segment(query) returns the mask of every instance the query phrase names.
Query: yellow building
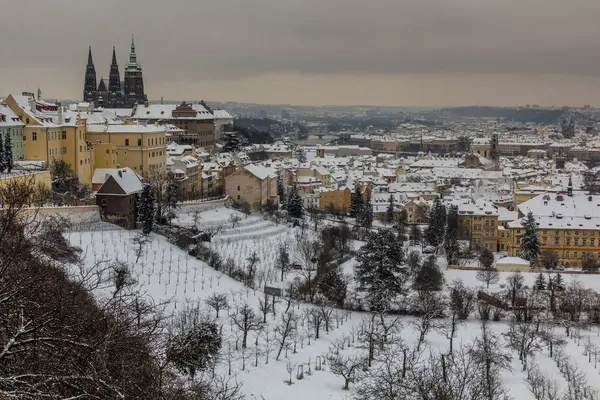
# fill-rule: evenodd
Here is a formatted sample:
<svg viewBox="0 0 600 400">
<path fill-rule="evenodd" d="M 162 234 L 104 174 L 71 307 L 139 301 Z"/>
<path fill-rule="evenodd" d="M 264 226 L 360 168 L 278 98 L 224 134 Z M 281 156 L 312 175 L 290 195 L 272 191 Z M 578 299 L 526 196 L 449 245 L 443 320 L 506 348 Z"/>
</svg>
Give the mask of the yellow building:
<svg viewBox="0 0 600 400">
<path fill-rule="evenodd" d="M 39 110 L 35 107 L 43 107 L 45 103 L 40 103 L 28 96 L 16 96 L 10 95 L 6 100 L 7 106 L 13 110 L 25 124 L 24 133 L 24 160 L 31 160 L 44 161 L 49 168 L 53 160 L 61 160 L 70 165 L 82 184 L 91 186 L 93 167 L 93 150 L 86 140 L 86 133 L 85 124 L 80 119 L 77 113 L 65 111 L 60 106 L 53 106 L 50 111 L 42 109 Z"/>
<path fill-rule="evenodd" d="M 474 202 L 469 202 L 461 204 L 455 204 L 458 206 L 460 233 L 460 237 L 469 240 L 473 249 L 487 249 L 494 252 L 499 251 L 498 241 L 499 237 L 498 228 L 501 224 L 499 220 L 498 208 L 491 203 L 481 200 Z"/>
<path fill-rule="evenodd" d="M 319 201 L 320 209 L 324 211 L 335 210 L 336 212 L 349 213 L 351 200 L 352 192 L 349 187 L 344 187 L 336 190 L 334 189 L 326 189 L 324 188 L 319 191 L 320 196 Z"/>
<path fill-rule="evenodd" d="M 587 257 L 592 257 L 596 260 L 600 259 L 600 222 L 599 218 L 573 217 L 566 217 L 558 216 L 541 216 L 535 218 L 538 227 L 537 232 L 541 245 L 539 260 L 541 265 L 545 252 L 553 253 L 558 260 L 558 264 L 568 267 L 581 267 L 582 261 Z M 509 248 L 509 255 L 517 256 L 520 250 L 521 243 L 525 230 L 521 219 L 509 223 L 507 239 Z"/>
<path fill-rule="evenodd" d="M 94 153 L 94 170 L 100 168 L 117 168 L 118 153 L 117 146 L 112 143 L 93 143 Z"/>
<path fill-rule="evenodd" d="M 123 124 L 125 125 L 88 125 L 87 130 L 88 141 L 94 146 L 107 144 L 109 143 L 115 146 L 117 151 L 116 168 L 121 168 L 128 167 L 144 177 L 153 168 L 166 169 L 166 147 L 167 141 L 164 127 L 152 125 Z M 103 160 L 101 163 L 112 162 L 112 153 L 109 153 L 110 157 Z M 107 150 L 112 151 L 112 147 L 100 147 L 104 150 L 105 156 Z"/>
<path fill-rule="evenodd" d="M 18 171 L 14 170 L 10 175 L 4 174 L 0 180 L 0 186 L 3 186 L 7 184 L 12 181 L 17 181 L 21 180 L 35 185 L 40 185 L 49 190 L 51 189 L 51 176 L 49 170 L 37 171 Z"/>
<path fill-rule="evenodd" d="M 592 257 L 600 262 L 600 196 L 568 190 L 567 193 L 543 194 L 522 203 L 518 206 L 520 218 L 507 224 L 505 242 L 510 256 L 518 255 L 525 230 L 523 223 L 527 214 L 531 212 L 536 222 L 537 232 L 541 245 L 539 260 L 541 265 L 546 252 L 552 253 L 558 259 L 558 263 L 567 267 L 580 267 L 585 257 Z"/>
</svg>

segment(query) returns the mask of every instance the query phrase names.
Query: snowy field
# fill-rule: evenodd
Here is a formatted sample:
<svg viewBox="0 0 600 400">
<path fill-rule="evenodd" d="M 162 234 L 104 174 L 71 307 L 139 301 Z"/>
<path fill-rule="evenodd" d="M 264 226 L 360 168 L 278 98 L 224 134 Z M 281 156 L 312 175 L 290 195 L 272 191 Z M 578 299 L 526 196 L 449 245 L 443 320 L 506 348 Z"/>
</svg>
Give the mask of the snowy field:
<svg viewBox="0 0 600 400">
<path fill-rule="evenodd" d="M 303 304 L 290 306 L 297 328 L 284 339 L 281 334 L 287 305 L 283 298 L 275 304 L 275 314 L 268 312 L 265 330 L 249 332 L 246 350 L 241 347 L 242 333 L 231 321 L 230 316 L 247 304 L 262 319 L 261 302 L 265 300 L 263 293 L 249 288 L 190 256 L 169 243 L 162 236 L 151 234 L 151 240 L 140 255 L 133 241 L 138 233 L 117 229 L 108 230 L 104 224 L 101 229 L 89 231 L 73 231 L 68 234 L 69 241 L 83 250 L 83 265 L 70 267 L 73 274 L 103 281 L 97 295 L 110 295 L 112 289 L 110 264 L 119 261 L 130 265 L 135 283 L 155 304 L 165 303 L 166 314 L 174 314 L 191 305 L 198 305 L 215 317 L 216 312 L 204 303 L 214 293 L 225 294 L 230 308 L 220 311 L 219 321 L 223 328 L 224 341 L 217 373 L 234 376 L 243 383 L 243 391 L 247 399 L 279 400 L 283 398 L 292 400 L 317 399 L 350 399 L 357 383 L 351 383 L 349 392 L 342 390 L 344 379 L 331 373 L 327 364 L 317 371 L 317 365 L 335 350 L 345 355 L 365 354 L 364 345 L 359 344 L 356 333 L 367 314 L 331 309 L 324 310 L 331 317 L 329 333 L 322 325 L 317 340 L 314 324 L 310 323 L 309 312 L 318 307 Z M 258 216 L 245 216 L 223 207 L 197 214 L 181 213 L 175 222 L 186 227 L 196 222 L 205 227 L 214 227 L 219 229 L 210 246 L 225 259 L 229 258 L 241 266 L 254 251 L 259 258 L 259 270 L 265 271 L 267 283 L 276 283 L 281 279 L 275 266 L 277 250 L 281 243 L 289 246 L 293 254 L 298 229 L 264 220 Z M 597 327 L 582 329 L 568 338 L 563 327 L 552 328 L 555 334 L 566 341 L 563 352 L 591 386 L 600 389 L 600 366 L 596 367 L 596 358 L 600 351 L 599 331 Z M 512 370 L 502 372 L 502 379 L 512 398 L 520 400 L 536 399 L 529 391 L 517 354 L 513 354 Z M 534 356 L 533 362 L 550 375 L 561 388 L 567 387 L 564 373 L 550 356 L 546 348 Z M 459 327 L 454 347 L 469 343 L 480 331 L 480 321 L 471 319 Z M 447 284 L 460 277 L 467 286 L 475 288 L 483 286 L 476 279 L 476 271 L 446 270 L 445 277 Z M 401 317 L 399 335 L 409 346 L 416 341 L 415 317 Z M 432 352 L 444 352 L 448 347 L 448 339 L 434 328 L 427 334 L 426 341 Z M 586 287 L 600 289 L 600 275 L 562 275 L 566 285 L 574 279 L 582 281 Z M 491 329 L 500 335 L 508 330 L 508 322 L 490 322 Z M 356 261 L 352 259 L 342 265 L 345 274 L 352 275 Z M 509 273 L 501 273 L 501 281 L 489 288 L 499 290 Z M 531 287 L 537 274 L 525 274 L 525 283 Z M 232 214 L 241 216 L 234 228 L 230 220 Z M 286 281 L 293 278 L 297 272 L 292 271 L 284 277 Z M 288 368 L 292 371 L 292 386 L 286 382 L 289 378 Z M 304 371 L 303 379 L 296 379 L 300 368 Z M 281 347 L 280 358 L 275 360 Z"/>
</svg>

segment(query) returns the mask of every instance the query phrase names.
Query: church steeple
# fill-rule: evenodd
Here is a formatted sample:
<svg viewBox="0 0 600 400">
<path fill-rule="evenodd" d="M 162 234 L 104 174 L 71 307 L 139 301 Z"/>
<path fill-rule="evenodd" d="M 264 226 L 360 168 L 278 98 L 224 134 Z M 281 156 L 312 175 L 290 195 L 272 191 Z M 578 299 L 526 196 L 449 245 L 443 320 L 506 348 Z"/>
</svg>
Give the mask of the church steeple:
<svg viewBox="0 0 600 400">
<path fill-rule="evenodd" d="M 133 37 L 132 38 L 128 65 L 127 63 L 124 74 L 124 102 L 126 108 L 132 107 L 137 104 L 141 104 L 148 100 L 145 93 L 142 73 L 142 69 L 137 59 L 135 44 Z"/>
<path fill-rule="evenodd" d="M 108 88 L 109 96 L 109 102 L 111 107 L 120 108 L 122 105 L 122 97 L 121 82 L 119 69 L 116 58 L 116 51 L 113 45 L 113 51 L 109 77 L 109 84 Z"/>
<path fill-rule="evenodd" d="M 84 88 L 83 95 L 83 100 L 90 103 L 95 101 L 95 92 L 97 87 L 95 66 L 94 65 L 92 55 L 91 47 L 90 45 L 88 55 L 88 60 L 86 68 Z"/>
<path fill-rule="evenodd" d="M 130 49 L 129 62 L 127 66 L 126 65 L 126 70 L 136 70 L 141 71 L 141 67 L 139 64 L 138 65 L 134 39 L 132 36 L 132 40 Z"/>
</svg>

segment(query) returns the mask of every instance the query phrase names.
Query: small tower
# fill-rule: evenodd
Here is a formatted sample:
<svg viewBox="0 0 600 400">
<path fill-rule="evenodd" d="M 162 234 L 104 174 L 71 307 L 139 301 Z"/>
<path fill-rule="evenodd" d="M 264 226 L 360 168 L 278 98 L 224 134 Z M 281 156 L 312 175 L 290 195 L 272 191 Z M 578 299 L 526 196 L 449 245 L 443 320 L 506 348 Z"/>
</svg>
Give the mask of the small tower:
<svg viewBox="0 0 600 400">
<path fill-rule="evenodd" d="M 497 163 L 499 160 L 499 140 L 498 135 L 499 134 L 495 133 L 491 135 L 490 149 L 490 153 L 489 151 L 490 159 L 493 161 Z"/>
<path fill-rule="evenodd" d="M 83 99 L 85 102 L 94 103 L 95 101 L 95 94 L 97 86 L 96 75 L 95 67 L 93 61 L 92 56 L 91 45 L 89 48 L 87 65 L 86 68 L 84 88 L 83 95 Z"/>
<path fill-rule="evenodd" d="M 573 188 L 572 179 L 572 175 L 570 175 L 569 178 L 567 189 L 567 195 L 571 197 L 573 196 Z"/>
</svg>

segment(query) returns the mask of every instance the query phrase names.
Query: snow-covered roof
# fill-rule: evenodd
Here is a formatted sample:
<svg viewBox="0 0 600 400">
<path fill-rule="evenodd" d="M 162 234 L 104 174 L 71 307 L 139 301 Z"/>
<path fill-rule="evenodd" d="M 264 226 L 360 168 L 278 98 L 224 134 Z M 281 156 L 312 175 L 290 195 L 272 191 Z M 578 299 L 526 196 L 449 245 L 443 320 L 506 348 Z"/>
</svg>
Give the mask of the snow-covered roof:
<svg viewBox="0 0 600 400">
<path fill-rule="evenodd" d="M 497 259 L 496 265 L 500 264 L 503 265 L 516 265 L 529 266 L 530 262 L 527 260 L 523 259 L 519 257 L 505 257 L 498 260 Z"/>
<path fill-rule="evenodd" d="M 181 117 L 175 118 L 172 114 L 175 109 L 180 105 L 178 104 L 150 104 L 146 106 L 142 105 L 137 106 L 133 115 L 134 119 L 187 119 L 215 119 L 214 115 L 201 104 L 191 104 L 192 109 L 197 113 L 194 117 Z"/>
<path fill-rule="evenodd" d="M 584 217 L 587 215 L 600 218 L 600 195 L 589 195 L 584 192 L 573 192 L 573 196 L 569 196 L 565 193 L 560 194 L 541 194 L 518 205 L 518 208 L 522 215 L 527 215 L 530 211 L 535 216 L 550 216 L 559 214 L 565 217 Z"/>
<path fill-rule="evenodd" d="M 251 165 L 246 165 L 244 168 L 249 172 L 254 175 L 261 180 L 263 180 L 270 176 L 272 177 L 276 177 L 277 175 L 276 171 L 272 168 L 261 165 L 255 164 L 249 164 Z"/>
<path fill-rule="evenodd" d="M 216 109 L 217 110 L 213 110 L 213 115 L 215 119 L 233 119 L 233 116 L 228 112 L 226 110 Z"/>
<path fill-rule="evenodd" d="M 122 124 L 124 125 L 92 125 L 88 126 L 88 132 L 93 133 L 112 133 L 110 134 L 129 133 L 149 134 L 166 132 L 162 126 L 152 125 Z"/>
<path fill-rule="evenodd" d="M 112 177 L 121 188 L 125 192 L 123 193 L 127 195 L 139 192 L 141 191 L 143 187 L 141 177 L 127 166 L 126 168 L 112 169 L 106 169 L 109 171 L 106 171 L 108 175 L 105 180 L 105 184 L 108 177 Z M 104 186 L 104 185 L 97 191 L 101 194 Z M 102 193 L 105 194 L 112 194 L 110 193 Z"/>
<path fill-rule="evenodd" d="M 586 216 L 588 217 L 566 217 L 558 214 L 554 216 L 539 216 L 534 218 L 538 229 L 548 229 L 571 230 L 589 230 L 600 231 L 600 217 Z M 509 228 L 523 228 L 525 225 L 525 217 L 508 223 Z"/>
<path fill-rule="evenodd" d="M 0 127 L 12 127 L 19 126 L 21 127 L 25 125 L 16 114 L 10 108 L 6 106 L 0 105 Z"/>
</svg>

